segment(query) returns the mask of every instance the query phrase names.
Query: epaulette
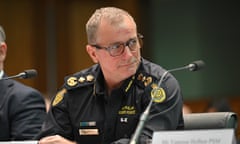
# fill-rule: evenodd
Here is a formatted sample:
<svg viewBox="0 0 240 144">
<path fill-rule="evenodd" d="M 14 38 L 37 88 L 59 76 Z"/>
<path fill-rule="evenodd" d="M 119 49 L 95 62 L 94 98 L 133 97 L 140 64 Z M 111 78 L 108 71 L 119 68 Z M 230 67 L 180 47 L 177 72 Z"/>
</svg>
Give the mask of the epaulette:
<svg viewBox="0 0 240 144">
<path fill-rule="evenodd" d="M 93 84 L 95 80 L 95 78 L 93 74 L 89 73 L 86 73 L 82 74 L 77 74 L 69 76 L 68 75 L 65 79 L 64 87 L 68 90 L 73 89 L 80 87 L 86 86 L 90 84 Z"/>
</svg>

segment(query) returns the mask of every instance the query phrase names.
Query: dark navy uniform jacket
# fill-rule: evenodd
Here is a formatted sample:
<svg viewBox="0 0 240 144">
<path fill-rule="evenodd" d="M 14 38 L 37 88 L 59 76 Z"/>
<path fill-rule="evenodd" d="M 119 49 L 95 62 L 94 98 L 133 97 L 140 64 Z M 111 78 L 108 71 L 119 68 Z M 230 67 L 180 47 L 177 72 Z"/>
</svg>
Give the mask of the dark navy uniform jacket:
<svg viewBox="0 0 240 144">
<path fill-rule="evenodd" d="M 44 98 L 42 96 L 38 91 L 30 87 L 24 85 L 14 80 L 8 79 L 10 80 L 0 80 L 0 141 L 23 140 L 30 140 L 34 138 L 39 132 L 46 115 L 46 110 Z"/>
<path fill-rule="evenodd" d="M 140 116 L 147 106 L 151 98 L 152 89 L 156 88 L 157 84 L 165 70 L 158 65 L 152 63 L 144 59 L 143 58 L 135 75 L 125 80 L 123 84 L 120 88 L 113 90 L 110 96 L 108 96 L 105 88 L 104 79 L 100 66 L 97 64 L 89 68 L 72 75 L 65 78 L 65 84 L 55 97 L 52 103 L 49 113 L 40 133 L 37 138 L 38 140 L 42 137 L 57 134 L 81 144 L 109 144 L 120 139 L 130 139 L 135 130 L 139 120 Z M 151 108 L 149 117 L 145 124 L 141 135 L 140 142 L 141 144 L 147 138 L 151 138 L 153 131 L 168 130 L 175 130 L 183 126 L 182 107 L 182 98 L 178 82 L 176 80 L 171 74 L 168 74 L 161 85 L 162 88 L 156 97 Z"/>
</svg>

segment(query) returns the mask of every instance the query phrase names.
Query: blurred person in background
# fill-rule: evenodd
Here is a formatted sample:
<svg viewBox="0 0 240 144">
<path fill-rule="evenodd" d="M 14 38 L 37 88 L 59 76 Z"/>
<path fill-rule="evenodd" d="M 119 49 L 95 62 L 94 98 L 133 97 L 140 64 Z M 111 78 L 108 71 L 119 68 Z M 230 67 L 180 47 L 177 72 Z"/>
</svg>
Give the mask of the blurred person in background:
<svg viewBox="0 0 240 144">
<path fill-rule="evenodd" d="M 183 104 L 183 109 L 182 107 L 183 111 L 182 109 L 183 113 L 184 114 L 188 114 L 192 113 L 192 109 L 190 108 L 191 107 L 186 104 Z"/>
<path fill-rule="evenodd" d="M 219 99 L 214 99 L 210 101 L 209 102 L 206 108 L 205 112 L 232 112 L 232 110 L 231 105 L 230 105 L 228 100 L 225 98 L 217 98 Z"/>
<path fill-rule="evenodd" d="M 40 130 L 42 124 L 44 120 L 46 115 L 46 111 L 45 102 L 43 96 L 37 90 L 23 84 L 12 79 L 2 80 L 1 79 L 7 77 L 7 75 L 4 70 L 4 62 L 6 58 L 7 52 L 6 36 L 4 30 L 2 26 L 0 26 L 0 137 L 0 141 L 25 140 L 29 140 L 33 139 Z"/>
</svg>

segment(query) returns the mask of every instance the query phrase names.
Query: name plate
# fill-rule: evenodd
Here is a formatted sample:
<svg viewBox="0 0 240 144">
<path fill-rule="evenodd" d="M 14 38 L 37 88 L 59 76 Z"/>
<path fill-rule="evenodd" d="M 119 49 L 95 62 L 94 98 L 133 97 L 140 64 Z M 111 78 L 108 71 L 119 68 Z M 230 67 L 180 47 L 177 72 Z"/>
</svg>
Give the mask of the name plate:
<svg viewBox="0 0 240 144">
<path fill-rule="evenodd" d="M 172 131 L 164 131 L 154 132 L 152 142 L 152 144 L 236 144 L 236 139 L 235 134 L 233 129 L 210 129 L 208 130 L 192 130 Z"/>
</svg>

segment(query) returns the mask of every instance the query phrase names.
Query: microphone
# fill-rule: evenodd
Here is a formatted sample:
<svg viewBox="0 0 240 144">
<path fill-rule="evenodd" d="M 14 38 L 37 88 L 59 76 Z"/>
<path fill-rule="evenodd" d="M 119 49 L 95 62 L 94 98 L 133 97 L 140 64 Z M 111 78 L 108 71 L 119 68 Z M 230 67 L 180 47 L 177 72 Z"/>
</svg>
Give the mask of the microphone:
<svg viewBox="0 0 240 144">
<path fill-rule="evenodd" d="M 166 75 L 170 72 L 178 71 L 183 70 L 188 70 L 192 72 L 200 70 L 205 67 L 205 65 L 204 61 L 200 60 L 196 60 L 198 61 L 195 61 L 185 66 L 169 70 L 164 72 L 158 84 L 158 87 L 161 87 L 161 84 Z"/>
<path fill-rule="evenodd" d="M 200 70 L 203 68 L 204 68 L 205 64 L 202 60 L 197 60 L 185 66 L 169 70 L 165 71 L 161 77 L 160 81 L 158 83 L 158 87 L 152 90 L 153 92 L 153 94 L 151 94 L 151 98 L 152 97 L 148 105 L 143 113 L 141 114 L 139 122 L 133 135 L 131 139 L 129 144 L 137 144 L 138 140 L 143 128 L 146 121 L 150 112 L 150 109 L 152 105 L 155 95 L 156 97 L 157 92 L 160 88 L 163 80 L 168 73 L 171 72 L 183 70 L 188 70 L 192 72 Z"/>
<path fill-rule="evenodd" d="M 37 76 L 37 71 L 34 69 L 28 69 L 30 70 L 25 70 L 25 71 L 20 73 L 16 75 L 11 76 L 0 79 L 1 80 L 6 80 L 14 78 L 18 78 L 25 79 L 32 78 Z"/>
</svg>

